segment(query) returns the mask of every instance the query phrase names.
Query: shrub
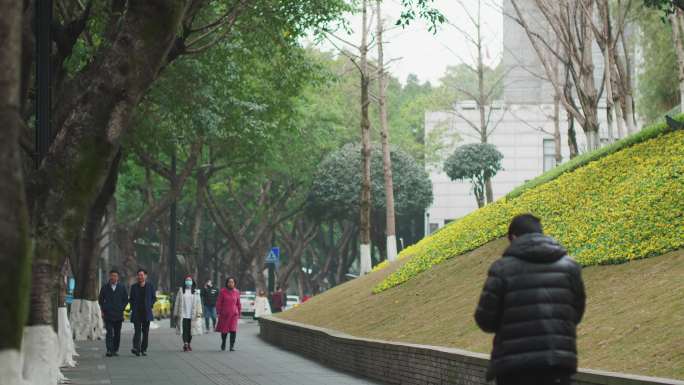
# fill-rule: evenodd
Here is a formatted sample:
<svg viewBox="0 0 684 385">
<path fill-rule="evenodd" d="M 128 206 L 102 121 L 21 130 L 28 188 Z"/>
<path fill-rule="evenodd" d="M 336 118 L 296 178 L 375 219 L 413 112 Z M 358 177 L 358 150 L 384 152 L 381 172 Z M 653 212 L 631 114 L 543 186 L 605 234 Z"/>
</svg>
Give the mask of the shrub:
<svg viewBox="0 0 684 385">
<path fill-rule="evenodd" d="M 509 220 L 517 214 L 530 212 L 542 218 L 546 232 L 563 243 L 578 262 L 584 265 L 619 263 L 660 254 L 684 246 L 684 131 L 670 132 L 662 125 L 656 125 L 641 133 L 585 156 L 582 160 L 564 168 L 565 172 L 554 171 L 555 180 L 548 175 L 537 179 L 551 181 L 531 183 L 529 187 L 474 212 L 447 226 L 441 231 L 402 251 L 400 257 L 413 256 L 410 260 L 374 288 L 376 293 L 398 285 L 441 262 L 479 247 L 505 234 Z"/>
</svg>

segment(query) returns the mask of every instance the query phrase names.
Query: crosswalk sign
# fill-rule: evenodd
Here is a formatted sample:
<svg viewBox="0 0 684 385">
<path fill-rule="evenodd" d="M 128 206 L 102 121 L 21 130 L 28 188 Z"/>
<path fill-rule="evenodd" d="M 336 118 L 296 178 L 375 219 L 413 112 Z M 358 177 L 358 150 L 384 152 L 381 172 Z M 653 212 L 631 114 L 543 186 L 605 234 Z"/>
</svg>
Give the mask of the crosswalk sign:
<svg viewBox="0 0 684 385">
<path fill-rule="evenodd" d="M 266 256 L 265 263 L 269 264 L 267 263 L 279 264 L 280 251 L 279 247 L 272 247 L 268 255 Z"/>
</svg>

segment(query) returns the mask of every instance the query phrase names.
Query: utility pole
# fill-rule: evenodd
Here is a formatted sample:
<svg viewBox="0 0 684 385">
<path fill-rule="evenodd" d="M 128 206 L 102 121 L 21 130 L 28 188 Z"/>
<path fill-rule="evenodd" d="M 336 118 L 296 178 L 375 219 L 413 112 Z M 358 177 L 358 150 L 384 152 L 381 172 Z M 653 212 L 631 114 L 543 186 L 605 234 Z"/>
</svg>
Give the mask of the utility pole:
<svg viewBox="0 0 684 385">
<path fill-rule="evenodd" d="M 176 204 L 176 200 L 175 198 L 170 207 L 170 217 L 169 224 L 170 222 L 169 237 L 169 255 L 168 259 L 169 275 L 169 290 L 172 295 L 175 279 L 176 246 L 177 221 Z M 175 141 L 171 161 L 171 188 L 173 192 L 176 187 L 176 148 Z M 176 326 L 174 317 L 171 317 L 171 326 L 172 328 Z"/>
</svg>

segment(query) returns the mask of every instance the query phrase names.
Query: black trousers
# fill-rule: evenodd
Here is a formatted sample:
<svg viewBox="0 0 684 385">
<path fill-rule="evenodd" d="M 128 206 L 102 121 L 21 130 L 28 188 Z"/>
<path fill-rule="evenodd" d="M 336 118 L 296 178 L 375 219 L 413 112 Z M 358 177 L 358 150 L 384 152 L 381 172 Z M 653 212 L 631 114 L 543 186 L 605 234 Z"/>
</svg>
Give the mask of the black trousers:
<svg viewBox="0 0 684 385">
<path fill-rule="evenodd" d="M 115 321 L 111 320 L 105 320 L 106 336 L 106 345 L 107 351 L 113 353 L 118 352 L 120 344 L 120 340 L 122 324 L 122 320 Z"/>
<path fill-rule="evenodd" d="M 569 374 L 561 372 L 556 374 L 546 371 L 535 374 L 535 371 L 530 371 L 530 373 L 522 374 L 516 374 L 501 376 L 497 377 L 496 382 L 497 385 L 570 385 L 571 381 L 570 380 L 571 376 Z"/>
<path fill-rule="evenodd" d="M 139 352 L 146 352 L 148 345 L 148 340 L 150 321 L 135 321 L 134 324 L 133 349 Z"/>
<path fill-rule="evenodd" d="M 230 348 L 233 348 L 236 340 L 236 332 L 230 332 Z M 228 333 L 223 333 L 221 334 L 222 342 L 222 348 L 225 348 L 226 340 Z"/>
<path fill-rule="evenodd" d="M 182 338 L 184 343 L 191 343 L 192 338 L 191 329 L 191 319 L 186 318 L 182 318 Z"/>
</svg>

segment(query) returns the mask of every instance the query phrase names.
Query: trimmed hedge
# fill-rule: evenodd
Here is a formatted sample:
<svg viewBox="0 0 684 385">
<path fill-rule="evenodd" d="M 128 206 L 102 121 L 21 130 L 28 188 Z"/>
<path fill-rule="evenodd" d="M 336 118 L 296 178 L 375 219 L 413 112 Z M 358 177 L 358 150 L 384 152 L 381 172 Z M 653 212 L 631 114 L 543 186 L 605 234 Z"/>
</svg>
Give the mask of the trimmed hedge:
<svg viewBox="0 0 684 385">
<path fill-rule="evenodd" d="M 450 258 L 467 252 L 505 235 L 509 221 L 514 215 L 530 212 L 542 218 L 546 232 L 557 238 L 582 265 L 611 264 L 657 255 L 684 246 L 684 131 L 671 132 L 664 123 L 654 125 L 637 134 L 587 155 L 567 166 L 563 165 L 517 189 L 509 195 L 450 224 L 437 233 L 402 251 L 400 257 L 413 256 L 410 260 L 374 288 L 375 293 L 389 289 Z M 385 264 L 375 267 L 380 270 Z"/>
</svg>

